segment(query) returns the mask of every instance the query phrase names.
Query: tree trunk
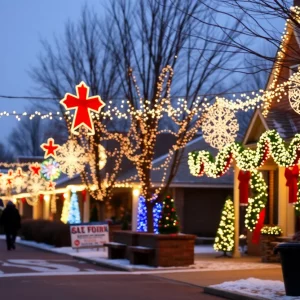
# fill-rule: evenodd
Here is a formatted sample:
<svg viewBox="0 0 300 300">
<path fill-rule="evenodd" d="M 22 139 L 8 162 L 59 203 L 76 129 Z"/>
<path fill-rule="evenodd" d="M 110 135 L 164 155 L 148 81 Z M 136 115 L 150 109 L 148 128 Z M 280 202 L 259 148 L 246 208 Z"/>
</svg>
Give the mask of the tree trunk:
<svg viewBox="0 0 300 300">
<path fill-rule="evenodd" d="M 152 233 L 154 232 L 153 221 L 153 208 L 154 202 L 151 202 L 146 200 L 147 214 L 147 231 L 148 233 Z"/>
</svg>

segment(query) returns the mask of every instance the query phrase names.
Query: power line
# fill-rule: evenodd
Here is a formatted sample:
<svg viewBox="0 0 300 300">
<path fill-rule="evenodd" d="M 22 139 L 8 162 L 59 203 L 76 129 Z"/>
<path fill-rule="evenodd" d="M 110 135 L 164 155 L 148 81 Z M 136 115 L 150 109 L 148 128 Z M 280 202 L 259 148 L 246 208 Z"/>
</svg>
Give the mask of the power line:
<svg viewBox="0 0 300 300">
<path fill-rule="evenodd" d="M 15 99 L 42 100 L 62 100 L 63 98 L 64 97 L 59 98 L 53 97 L 46 97 L 26 96 L 22 96 L 4 95 L 0 95 L 0 98 L 9 99 Z M 232 94 L 232 95 L 235 94 L 256 93 L 260 91 L 261 90 L 253 90 L 251 91 L 238 91 L 219 93 L 212 93 L 200 94 L 196 96 L 198 97 L 217 96 L 227 95 Z M 185 98 L 185 96 L 183 96 L 173 95 L 172 98 Z M 115 100 L 124 100 L 124 98 L 112 98 Z M 138 99 L 140 98 L 135 98 Z"/>
</svg>

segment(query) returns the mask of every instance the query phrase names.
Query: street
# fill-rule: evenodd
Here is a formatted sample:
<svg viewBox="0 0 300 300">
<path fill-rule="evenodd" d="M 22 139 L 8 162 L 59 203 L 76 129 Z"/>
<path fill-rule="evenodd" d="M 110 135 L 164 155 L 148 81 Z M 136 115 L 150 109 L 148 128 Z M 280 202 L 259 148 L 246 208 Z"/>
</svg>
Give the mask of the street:
<svg viewBox="0 0 300 300">
<path fill-rule="evenodd" d="M 0 284 L 1 298 L 6 299 L 41 299 L 45 300 L 50 299 L 56 299 L 73 300 L 86 299 L 90 300 L 97 299 L 151 299 L 185 299 L 216 300 L 221 298 L 204 294 L 202 288 L 181 283 L 167 279 L 150 275 L 136 275 L 132 272 L 124 272 L 116 271 L 100 267 L 70 258 L 69 256 L 42 251 L 31 248 L 18 245 L 16 251 L 7 251 L 4 240 L 0 240 Z"/>
</svg>

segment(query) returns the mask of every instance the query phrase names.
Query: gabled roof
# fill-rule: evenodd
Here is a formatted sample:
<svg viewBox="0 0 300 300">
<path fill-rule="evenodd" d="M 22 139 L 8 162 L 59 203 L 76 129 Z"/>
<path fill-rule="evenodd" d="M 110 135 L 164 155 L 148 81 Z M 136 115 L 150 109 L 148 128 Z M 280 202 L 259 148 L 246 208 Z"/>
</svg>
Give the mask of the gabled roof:
<svg viewBox="0 0 300 300">
<path fill-rule="evenodd" d="M 290 69 L 294 67 L 296 62 L 299 63 L 300 59 L 300 35 L 299 28 L 296 28 L 288 21 L 286 34 L 282 40 L 281 47 L 278 49 L 285 49 L 285 51 L 279 50 L 275 61 L 273 65 L 272 71 L 268 81 L 266 89 L 271 91 L 277 85 L 282 83 L 288 80 L 291 74 Z M 276 96 L 270 104 L 265 105 L 263 113 L 266 115 L 265 119 L 268 129 L 274 129 L 285 139 L 293 138 L 296 133 L 300 132 L 300 115 L 293 110 L 290 104 L 288 95 L 284 95 L 281 100 Z"/>
<path fill-rule="evenodd" d="M 233 172 L 231 171 L 228 172 L 223 176 L 216 179 L 212 178 L 209 178 L 205 175 L 200 177 L 196 177 L 191 175 L 188 164 L 188 153 L 195 150 L 205 150 L 209 151 L 212 155 L 216 155 L 218 150 L 211 147 L 205 142 L 202 136 L 201 136 L 188 143 L 184 150 L 183 156 L 180 162 L 178 170 L 176 175 L 171 184 L 171 187 L 199 187 L 203 188 L 207 187 L 212 188 L 229 188 L 233 187 Z M 152 171 L 151 175 L 151 179 L 155 187 L 161 184 L 163 173 L 161 169 L 156 171 Z M 153 161 L 153 167 L 156 168 L 160 166 L 164 162 L 168 155 L 163 155 Z M 121 176 L 120 180 L 125 180 L 137 174 L 135 168 L 126 173 Z"/>
</svg>

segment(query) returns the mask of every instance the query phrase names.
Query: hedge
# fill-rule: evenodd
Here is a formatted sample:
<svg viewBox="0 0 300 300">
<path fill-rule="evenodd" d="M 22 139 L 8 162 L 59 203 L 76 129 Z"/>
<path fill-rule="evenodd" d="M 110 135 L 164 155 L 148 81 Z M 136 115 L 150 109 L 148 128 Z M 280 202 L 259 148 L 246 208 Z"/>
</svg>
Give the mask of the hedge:
<svg viewBox="0 0 300 300">
<path fill-rule="evenodd" d="M 22 239 L 26 240 L 33 241 L 40 243 L 44 243 L 58 247 L 70 247 L 71 245 L 70 232 L 69 225 L 58 221 L 38 220 L 24 220 L 21 227 L 20 231 L 20 235 Z"/>
</svg>

